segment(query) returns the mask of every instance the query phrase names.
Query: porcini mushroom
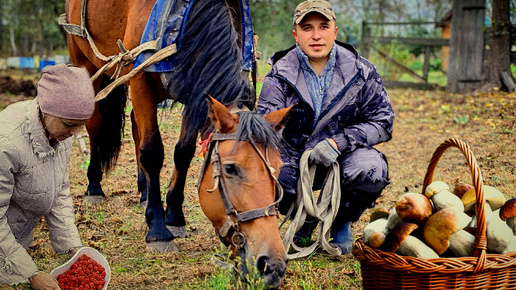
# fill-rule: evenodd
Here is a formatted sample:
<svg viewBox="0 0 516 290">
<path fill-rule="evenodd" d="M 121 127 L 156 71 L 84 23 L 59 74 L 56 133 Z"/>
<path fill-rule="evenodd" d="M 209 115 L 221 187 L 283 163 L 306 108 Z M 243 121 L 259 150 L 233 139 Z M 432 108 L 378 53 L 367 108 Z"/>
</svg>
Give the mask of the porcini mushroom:
<svg viewBox="0 0 516 290">
<path fill-rule="evenodd" d="M 388 220 L 387 227 L 389 231 L 393 229 L 395 226 L 404 222 L 398 215 L 395 208 L 393 208 L 390 212 L 388 218 Z"/>
<path fill-rule="evenodd" d="M 514 235 L 513 234 L 512 229 L 508 226 L 506 222 L 502 221 L 499 215 L 499 209 L 489 214 L 486 214 L 486 225 L 487 251 L 490 253 L 496 253 L 500 254 L 506 251 Z"/>
<path fill-rule="evenodd" d="M 431 216 L 430 217 L 425 224 L 423 231 L 423 239 L 428 245 L 440 255 L 444 253 L 450 246 L 450 242 L 457 239 L 450 239 L 452 235 L 453 235 L 467 226 L 471 218 L 463 212 L 460 212 L 451 208 L 445 208 L 438 211 Z M 465 245 L 457 245 L 457 247 L 463 246 Z"/>
<path fill-rule="evenodd" d="M 454 189 L 453 193 L 460 198 L 469 190 L 475 188 L 471 185 L 466 183 L 462 183 L 462 184 L 457 185 Z"/>
<path fill-rule="evenodd" d="M 375 248 L 379 248 L 383 242 L 388 231 L 387 226 L 388 218 L 380 218 L 371 222 L 367 225 L 364 228 L 362 239 L 365 244 Z M 375 236 L 371 245 L 371 237 L 375 234 Z"/>
<path fill-rule="evenodd" d="M 382 218 L 386 218 L 388 217 L 390 213 L 389 210 L 388 210 L 384 208 L 377 208 L 371 213 L 369 222 L 371 223 L 372 222 L 378 219 Z"/>
<path fill-rule="evenodd" d="M 439 258 L 438 254 L 434 250 L 429 247 L 425 243 L 414 236 L 410 235 L 412 232 L 418 228 L 418 225 L 414 223 L 402 223 L 395 226 L 392 231 L 388 233 L 383 244 L 382 249 L 388 252 L 395 252 L 401 255 L 422 258 Z"/>
<path fill-rule="evenodd" d="M 454 194 L 449 191 L 449 186 L 442 181 L 435 181 L 429 184 L 425 190 L 425 196 L 430 199 L 433 203 L 436 212 L 445 208 L 452 208 L 460 212 L 464 211 L 464 206 L 460 198 Z"/>
<path fill-rule="evenodd" d="M 504 195 L 499 191 L 495 188 L 491 186 L 484 185 L 484 198 L 486 202 L 490 207 L 492 211 L 494 211 L 502 207 L 506 200 Z M 476 202 L 476 192 L 474 188 L 469 190 L 465 193 L 461 199 L 463 203 L 465 212 L 469 212 L 474 210 Z"/>
<path fill-rule="evenodd" d="M 433 211 L 432 205 L 429 199 L 424 195 L 417 193 L 404 193 L 398 200 L 395 207 L 396 211 L 398 215 L 404 222 L 413 223 L 420 225 L 424 224 L 431 215 Z"/>
<path fill-rule="evenodd" d="M 502 220 L 506 222 L 508 226 L 512 229 L 513 233 L 513 235 L 516 235 L 516 198 L 513 198 L 507 201 L 506 201 L 504 205 L 500 208 L 499 215 Z"/>
</svg>

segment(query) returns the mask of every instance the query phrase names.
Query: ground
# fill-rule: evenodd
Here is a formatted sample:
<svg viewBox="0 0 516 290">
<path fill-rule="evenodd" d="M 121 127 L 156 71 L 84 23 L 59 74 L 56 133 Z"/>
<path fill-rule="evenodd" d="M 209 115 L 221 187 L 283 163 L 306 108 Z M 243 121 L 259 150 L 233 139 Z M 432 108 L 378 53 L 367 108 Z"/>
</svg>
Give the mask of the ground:
<svg viewBox="0 0 516 290">
<path fill-rule="evenodd" d="M 104 178 L 103 185 L 108 197 L 102 205 L 88 205 L 82 203 L 84 190 L 87 184 L 86 171 L 89 157 L 80 151 L 79 142 L 75 142 L 70 167 L 71 190 L 77 211 L 77 223 L 84 245 L 93 247 L 105 254 L 111 266 L 112 274 L 110 289 L 238 289 L 240 284 L 211 264 L 210 260 L 219 247 L 219 242 L 210 223 L 202 212 L 198 204 L 195 186 L 202 161 L 200 157 L 195 158 L 190 169 L 186 188 L 184 209 L 187 220 L 188 238 L 175 240 L 180 252 L 160 254 L 150 254 L 145 252 L 144 238 L 146 231 L 143 208 L 138 205 L 139 196 L 136 188 L 136 166 L 129 122 L 127 123 L 122 150 L 117 167 Z M 424 178 L 432 154 L 441 143 L 450 138 L 457 138 L 469 144 L 483 176 L 484 184 L 495 186 L 509 198 L 516 197 L 516 94 L 500 92 L 475 92 L 463 95 L 437 91 L 420 91 L 404 89 L 387 89 L 396 114 L 392 141 L 375 146 L 388 157 L 391 183 L 378 200 L 377 207 L 392 208 L 401 194 L 408 192 L 421 192 Z M 360 263 L 350 254 L 340 257 L 331 257 L 320 250 L 308 258 L 290 261 L 282 289 L 361 289 Z M 457 148 L 449 148 L 438 161 L 433 180 L 443 180 L 451 186 L 464 182 L 471 183 L 471 172 L 462 153 Z M 172 153 L 179 129 L 181 108 L 159 110 L 160 126 L 167 153 L 161 181 L 163 194 L 173 166 Z M 66 261 L 66 256 L 55 254 L 50 244 L 44 223 L 35 230 L 34 241 L 29 250 L 41 270 L 49 271 Z M 371 209 L 367 209 L 359 221 L 352 226 L 355 237 L 359 237 L 363 228 L 367 223 Z M 27 97 L 1 93 L 0 106 Z"/>
</svg>

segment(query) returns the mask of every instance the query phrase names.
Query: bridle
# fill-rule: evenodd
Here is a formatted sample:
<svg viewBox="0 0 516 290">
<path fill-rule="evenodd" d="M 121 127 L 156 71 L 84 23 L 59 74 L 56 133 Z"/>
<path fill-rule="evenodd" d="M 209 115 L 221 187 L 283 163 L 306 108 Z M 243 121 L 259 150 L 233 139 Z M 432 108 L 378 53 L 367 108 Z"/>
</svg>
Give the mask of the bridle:
<svg viewBox="0 0 516 290">
<path fill-rule="evenodd" d="M 220 158 L 218 147 L 220 141 L 234 140 L 238 142 L 236 133 L 222 134 L 224 133 L 212 133 L 206 158 L 201 172 L 204 173 L 208 161 L 212 164 L 213 170 L 214 187 L 206 191 L 212 192 L 219 188 L 220 195 L 226 212 L 227 217 L 225 222 L 219 229 L 215 228 L 216 233 L 222 242 L 227 246 L 226 238 L 232 233 L 231 240 L 231 244 L 237 249 L 241 258 L 244 259 L 245 255 L 245 246 L 247 239 L 240 227 L 240 223 L 251 221 L 259 218 L 278 215 L 277 207 L 283 196 L 283 192 L 282 188 L 274 174 L 275 169 L 270 164 L 268 157 L 268 152 L 265 148 L 265 157 L 254 141 L 250 138 L 249 142 L 253 147 L 264 163 L 267 170 L 274 181 L 277 189 L 275 202 L 268 206 L 260 208 L 254 209 L 239 213 L 235 208 L 230 200 L 226 186 L 225 179 L 221 169 Z M 202 173 L 199 179 L 199 186 L 203 175 Z"/>
</svg>

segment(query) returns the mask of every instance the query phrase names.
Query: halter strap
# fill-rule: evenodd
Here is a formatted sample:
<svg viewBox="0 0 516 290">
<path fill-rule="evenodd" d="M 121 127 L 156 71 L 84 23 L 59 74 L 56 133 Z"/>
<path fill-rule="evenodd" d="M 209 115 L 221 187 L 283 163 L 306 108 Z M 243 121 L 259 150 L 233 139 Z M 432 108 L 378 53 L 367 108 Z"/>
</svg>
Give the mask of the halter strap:
<svg viewBox="0 0 516 290">
<path fill-rule="evenodd" d="M 232 241 L 235 246 L 241 247 L 245 241 L 245 236 L 240 232 L 239 227 L 239 222 L 247 222 L 258 218 L 278 215 L 277 205 L 278 205 L 283 196 L 283 190 L 274 174 L 274 169 L 268 161 L 267 150 L 265 150 L 265 156 L 259 149 L 255 142 L 252 139 L 248 140 L 264 163 L 270 175 L 273 179 L 277 188 L 278 196 L 274 203 L 268 206 L 239 213 L 234 207 L 228 195 L 221 169 L 220 158 L 218 150 L 218 141 L 234 140 L 238 142 L 236 133 L 231 133 L 227 134 L 221 133 L 213 133 L 211 137 L 210 147 L 208 150 L 208 155 L 203 167 L 202 174 L 204 172 L 207 162 L 211 162 L 213 170 L 214 187 L 207 191 L 211 192 L 219 188 L 222 200 L 227 216 L 226 220 L 219 230 L 214 229 L 222 242 L 226 244 L 225 238 L 230 234 L 231 229 L 238 230 L 233 233 L 243 237 L 244 241 L 239 243 L 239 245 L 235 245 L 235 241 Z M 200 184 L 201 179 L 200 177 L 198 184 Z"/>
</svg>

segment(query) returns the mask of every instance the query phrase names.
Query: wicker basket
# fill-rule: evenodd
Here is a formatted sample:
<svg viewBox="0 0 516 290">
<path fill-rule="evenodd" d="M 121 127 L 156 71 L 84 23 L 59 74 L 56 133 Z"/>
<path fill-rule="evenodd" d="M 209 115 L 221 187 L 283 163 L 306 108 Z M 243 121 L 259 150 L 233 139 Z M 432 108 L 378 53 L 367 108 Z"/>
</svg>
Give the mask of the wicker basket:
<svg viewBox="0 0 516 290">
<path fill-rule="evenodd" d="M 398 255 L 393 253 L 371 248 L 364 244 L 361 238 L 355 240 L 353 246 L 353 255 L 360 261 L 364 289 L 478 289 L 516 289 L 516 252 L 510 252 L 506 254 L 486 254 L 486 238 L 484 202 L 476 202 L 476 208 L 478 220 L 474 249 L 470 257 L 425 259 Z M 476 190 L 476 201 L 484 201 L 484 191 L 481 173 L 474 157 L 468 145 L 458 139 L 448 139 L 437 148 L 432 157 L 424 179 L 423 192 L 432 181 L 433 173 L 439 159 L 447 148 L 454 146 L 460 149 L 465 156 L 472 173 L 473 184 Z"/>
</svg>

